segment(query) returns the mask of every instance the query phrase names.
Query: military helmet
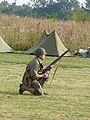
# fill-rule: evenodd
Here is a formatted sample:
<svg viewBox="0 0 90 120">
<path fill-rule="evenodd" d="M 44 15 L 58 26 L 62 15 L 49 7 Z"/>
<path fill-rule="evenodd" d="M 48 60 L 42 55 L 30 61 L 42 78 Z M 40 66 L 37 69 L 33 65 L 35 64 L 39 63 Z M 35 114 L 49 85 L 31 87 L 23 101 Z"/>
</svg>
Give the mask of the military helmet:
<svg viewBox="0 0 90 120">
<path fill-rule="evenodd" d="M 44 48 L 40 47 L 35 50 L 35 54 L 38 58 L 40 55 L 46 55 L 47 54 Z"/>
</svg>

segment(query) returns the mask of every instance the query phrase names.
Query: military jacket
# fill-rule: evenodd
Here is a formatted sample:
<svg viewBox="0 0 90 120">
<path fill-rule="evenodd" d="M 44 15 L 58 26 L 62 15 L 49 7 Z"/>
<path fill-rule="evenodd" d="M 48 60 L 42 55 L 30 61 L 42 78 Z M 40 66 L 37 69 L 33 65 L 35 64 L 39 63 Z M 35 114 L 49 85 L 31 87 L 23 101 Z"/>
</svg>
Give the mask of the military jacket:
<svg viewBox="0 0 90 120">
<path fill-rule="evenodd" d="M 33 80 L 38 80 L 39 79 L 39 75 L 42 71 L 43 69 L 42 60 L 38 57 L 36 57 L 30 61 L 26 68 L 26 70 L 24 74 L 23 79 L 23 80 L 21 81 L 26 82 L 26 78 L 29 77 Z"/>
</svg>

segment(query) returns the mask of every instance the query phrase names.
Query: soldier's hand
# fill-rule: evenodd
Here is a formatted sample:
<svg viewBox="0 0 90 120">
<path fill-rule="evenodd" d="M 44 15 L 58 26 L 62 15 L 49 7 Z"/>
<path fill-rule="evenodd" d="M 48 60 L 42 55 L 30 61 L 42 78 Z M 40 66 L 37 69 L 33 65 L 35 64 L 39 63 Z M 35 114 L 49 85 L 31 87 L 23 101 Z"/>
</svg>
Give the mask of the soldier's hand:
<svg viewBox="0 0 90 120">
<path fill-rule="evenodd" d="M 50 65 L 51 69 L 55 66 L 54 65 Z"/>
<path fill-rule="evenodd" d="M 48 78 L 50 76 L 46 73 L 44 73 L 43 76 L 43 78 Z"/>
</svg>

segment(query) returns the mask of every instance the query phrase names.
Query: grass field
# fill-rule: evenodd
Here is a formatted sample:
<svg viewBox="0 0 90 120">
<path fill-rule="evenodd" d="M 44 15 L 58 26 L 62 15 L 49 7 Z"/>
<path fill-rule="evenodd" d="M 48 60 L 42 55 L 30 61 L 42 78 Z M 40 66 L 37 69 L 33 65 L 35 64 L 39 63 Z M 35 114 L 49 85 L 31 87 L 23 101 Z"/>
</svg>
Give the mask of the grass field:
<svg viewBox="0 0 90 120">
<path fill-rule="evenodd" d="M 0 120 L 90 120 L 90 59 L 86 58 L 72 57 L 64 57 L 52 70 L 50 74 L 50 78 L 48 82 L 46 84 L 44 88 L 49 94 L 48 96 L 34 96 L 30 93 L 25 91 L 24 95 L 19 95 L 18 92 L 19 87 L 18 87 L 21 81 L 26 66 L 30 59 L 31 59 L 35 56 L 20 54 L 12 54 L 6 53 L 4 54 L 0 54 Z M 54 57 L 46 57 L 45 62 L 44 61 L 45 66 L 55 59 Z M 58 64 L 58 70 L 52 83 L 50 87 L 50 84 L 51 80 L 55 69 Z"/>
</svg>

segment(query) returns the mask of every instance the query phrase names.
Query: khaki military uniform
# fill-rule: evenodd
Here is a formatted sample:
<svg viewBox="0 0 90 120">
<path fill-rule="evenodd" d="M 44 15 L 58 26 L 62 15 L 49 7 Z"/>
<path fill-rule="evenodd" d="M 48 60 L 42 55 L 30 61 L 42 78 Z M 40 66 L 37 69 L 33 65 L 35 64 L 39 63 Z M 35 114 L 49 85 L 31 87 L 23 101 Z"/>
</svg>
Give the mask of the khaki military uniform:
<svg viewBox="0 0 90 120">
<path fill-rule="evenodd" d="M 36 95 L 42 95 L 43 93 L 43 89 L 42 88 L 45 82 L 45 80 L 43 81 L 39 81 L 39 74 L 42 72 L 43 68 L 42 61 L 39 57 L 35 57 L 34 59 L 30 61 L 26 68 L 26 70 L 23 77 L 22 82 L 23 83 L 22 86 L 22 90 L 24 91 L 28 91 Z"/>
</svg>

